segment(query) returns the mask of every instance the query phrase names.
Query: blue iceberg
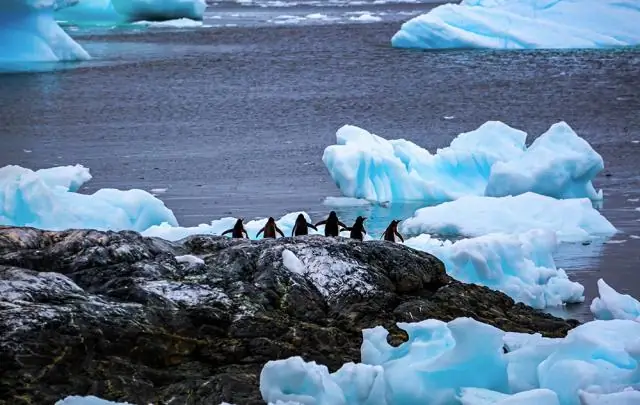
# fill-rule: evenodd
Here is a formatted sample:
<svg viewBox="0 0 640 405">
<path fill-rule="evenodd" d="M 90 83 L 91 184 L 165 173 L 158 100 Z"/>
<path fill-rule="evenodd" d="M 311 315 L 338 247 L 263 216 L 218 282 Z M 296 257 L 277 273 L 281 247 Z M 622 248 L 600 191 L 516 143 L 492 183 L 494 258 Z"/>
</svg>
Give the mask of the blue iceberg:
<svg viewBox="0 0 640 405">
<path fill-rule="evenodd" d="M 347 125 L 336 131 L 337 143 L 326 148 L 322 159 L 329 173 L 344 196 L 378 202 L 397 202 L 420 201 L 430 204 L 448 201 L 471 195 L 480 196 L 501 196 L 522 194 L 530 191 L 556 198 L 588 198 L 592 200 L 602 200 L 602 192 L 596 192 L 591 181 L 604 167 L 603 159 L 585 140 L 581 138 L 564 122 L 555 123 L 528 148 L 525 143 L 528 134 L 498 121 L 489 121 L 473 131 L 459 134 L 447 148 L 439 149 L 435 155 L 407 140 L 387 140 L 358 127 Z"/>
<path fill-rule="evenodd" d="M 56 20 L 82 25 L 127 23 L 139 21 L 159 21 L 176 20 L 185 18 L 198 21 L 202 20 L 207 6 L 205 0 L 81 0 L 78 4 L 58 10 L 56 14 Z"/>
<path fill-rule="evenodd" d="M 517 234 L 534 229 L 543 229 L 555 232 L 559 242 L 581 242 L 614 235 L 618 230 L 594 207 L 589 199 L 557 199 L 529 192 L 517 196 L 497 197 L 488 197 L 468 196 L 452 201 L 433 206 L 418 209 L 411 218 L 406 219 L 401 225 L 401 231 L 407 234 L 435 233 L 443 235 L 479 236 L 497 232 Z"/>
<path fill-rule="evenodd" d="M 528 49 L 546 48 L 551 49 L 574 48 L 604 48 L 634 46 L 640 44 L 640 3 L 636 0 L 463 0 L 458 4 L 444 4 L 404 23 L 401 28 L 391 39 L 392 46 L 399 48 L 437 49 L 462 48 Z"/>
<path fill-rule="evenodd" d="M 71 4 L 70 0 L 3 0 L 0 4 L 0 63 L 45 62 L 73 61 L 90 59 L 90 55 L 60 27 L 54 19 L 54 9 Z"/>
<path fill-rule="evenodd" d="M 599 295 L 599 297 L 594 298 L 590 306 L 590 309 L 595 319 L 607 320 L 620 319 L 633 320 L 640 323 L 640 302 L 628 294 L 621 294 L 607 284 L 603 279 L 599 279 L 597 283 Z"/>
<path fill-rule="evenodd" d="M 267 362 L 260 377 L 260 389 L 264 400 L 270 404 L 282 403 L 328 405 L 490 405 L 565 405 L 636 404 L 640 393 L 634 389 L 640 382 L 640 323 L 627 320 L 594 321 L 578 326 L 564 338 L 545 338 L 537 334 L 510 333 L 469 318 L 459 318 L 447 323 L 431 319 L 416 323 L 398 323 L 399 327 L 408 333 L 408 341 L 395 348 L 387 342 L 388 332 L 381 326 L 364 330 L 361 351 L 361 363 L 348 363 L 333 374 L 324 366 L 295 357 Z"/>
</svg>

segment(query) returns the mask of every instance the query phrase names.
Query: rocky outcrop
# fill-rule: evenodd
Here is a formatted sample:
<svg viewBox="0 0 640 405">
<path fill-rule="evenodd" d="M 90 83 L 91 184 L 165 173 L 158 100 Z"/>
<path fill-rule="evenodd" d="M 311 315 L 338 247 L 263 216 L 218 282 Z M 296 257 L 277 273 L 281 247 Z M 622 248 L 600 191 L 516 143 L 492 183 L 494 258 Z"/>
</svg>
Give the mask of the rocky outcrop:
<svg viewBox="0 0 640 405">
<path fill-rule="evenodd" d="M 195 236 L 176 243 L 141 237 L 138 233 L 83 231 L 48 232 L 27 228 L 0 228 L 0 405 L 51 404 L 68 394 L 89 395 L 141 404 L 219 404 L 222 400 L 237 404 L 263 404 L 258 389 L 258 376 L 265 361 L 299 355 L 336 369 L 346 362 L 360 360 L 361 329 L 381 325 L 392 329 L 391 341 L 402 342 L 404 333 L 394 327 L 396 321 L 414 321 L 430 318 L 447 320 L 466 315 L 509 331 L 540 332 L 548 336 L 562 336 L 578 322 L 558 319 L 513 302 L 508 296 L 479 286 L 463 284 L 448 277 L 441 261 L 432 256 L 400 245 L 379 241 L 363 242 L 314 236 L 257 241 L 235 240 L 212 236 Z"/>
</svg>

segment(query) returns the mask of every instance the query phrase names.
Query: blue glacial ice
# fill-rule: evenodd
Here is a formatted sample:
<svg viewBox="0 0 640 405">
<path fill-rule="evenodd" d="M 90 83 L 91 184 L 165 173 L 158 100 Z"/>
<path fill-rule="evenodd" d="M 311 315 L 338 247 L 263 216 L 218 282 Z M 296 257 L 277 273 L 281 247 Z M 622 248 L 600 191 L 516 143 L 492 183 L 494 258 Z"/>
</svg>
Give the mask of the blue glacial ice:
<svg viewBox="0 0 640 405">
<path fill-rule="evenodd" d="M 109 401 L 93 396 L 70 396 L 58 401 L 53 405 L 134 405 L 127 402 L 115 402 Z"/>
<path fill-rule="evenodd" d="M 201 21 L 207 6 L 205 0 L 82 0 L 76 5 L 58 10 L 55 15 L 57 20 L 70 23 L 86 25 L 100 24 L 129 23 L 139 21 L 161 21 L 187 19 Z"/>
<path fill-rule="evenodd" d="M 581 138 L 564 122 L 555 123 L 527 149 L 526 144 L 527 134 L 498 121 L 489 121 L 473 131 L 457 135 L 448 147 L 440 149 L 434 154 L 407 140 L 388 140 L 351 125 L 342 126 L 336 133 L 337 143 L 325 149 L 322 159 L 329 173 L 344 196 L 378 202 L 397 202 L 420 201 L 430 204 L 453 200 L 469 195 L 482 196 L 500 196 L 521 194 L 530 191 L 560 199 L 569 198 L 588 198 L 594 200 L 602 200 L 602 192 L 596 192 L 591 181 L 604 167 L 603 159 L 586 141 Z"/>
<path fill-rule="evenodd" d="M 401 28 L 392 38 L 391 42 L 394 47 L 401 48 L 436 49 L 461 48 L 526 49 L 607 48 L 640 45 L 640 3 L 636 0 L 463 0 L 458 4 L 445 4 L 431 10 L 404 23 Z"/>
<path fill-rule="evenodd" d="M 0 4 L 0 52 L 0 63 L 45 62 L 73 61 L 90 59 L 89 54 L 65 32 L 54 19 L 54 8 L 68 4 L 70 0 L 3 0 Z"/>
<path fill-rule="evenodd" d="M 534 229 L 545 229 L 555 232 L 560 242 L 573 242 L 584 241 L 600 237 L 608 237 L 616 233 L 616 229 L 598 210 L 594 209 L 589 199 L 572 199 L 560 200 L 528 192 L 517 196 L 499 197 L 488 197 L 466 196 L 454 201 L 446 202 L 439 205 L 421 208 L 416 211 L 414 216 L 403 221 L 400 226 L 401 231 L 407 234 L 436 233 L 442 235 L 478 236 L 496 232 L 519 233 Z"/>
<path fill-rule="evenodd" d="M 618 319 L 633 320 L 640 323 L 640 302 L 628 294 L 621 294 L 607 284 L 603 279 L 599 279 L 597 283 L 599 295 L 599 297 L 594 298 L 590 306 L 590 309 L 595 319 L 606 320 Z"/>
<path fill-rule="evenodd" d="M 626 320 L 592 321 L 572 329 L 566 338 L 544 338 L 538 334 L 509 333 L 469 318 L 459 318 L 447 323 L 431 319 L 416 323 L 398 323 L 399 327 L 408 333 L 408 341 L 395 348 L 387 342 L 388 332 L 381 326 L 363 330 L 362 363 L 348 363 L 333 374 L 324 366 L 295 357 L 267 362 L 263 368 L 260 378 L 260 390 L 264 400 L 271 404 L 281 402 L 321 405 L 452 405 L 456 404 L 471 405 L 573 405 L 636 404 L 640 393 L 632 388 L 640 384 L 640 323 Z"/>
<path fill-rule="evenodd" d="M 73 228 L 90 228 L 100 230 L 127 230 L 142 231 L 154 225 L 166 223 L 177 227 L 177 221 L 172 211 L 165 207 L 164 203 L 145 191 L 136 189 L 125 191 L 113 189 L 101 189 L 90 195 L 77 193 L 78 188 L 92 177 L 88 169 L 77 165 L 35 171 L 17 166 L 6 166 L 0 169 L 0 225 L 19 226 L 27 226 L 50 230 L 61 230 Z"/>
<path fill-rule="evenodd" d="M 584 301 L 584 288 L 581 284 L 571 281 L 564 270 L 556 267 L 553 256 L 558 244 L 555 234 L 551 231 L 539 230 L 533 230 L 520 234 L 490 234 L 479 237 L 464 239 L 454 242 L 436 239 L 426 233 L 406 240 L 405 245 L 431 254 L 442 260 L 449 275 L 462 282 L 478 284 L 503 292 L 515 300 L 539 309 L 560 306 L 566 303 L 578 303 Z"/>
</svg>

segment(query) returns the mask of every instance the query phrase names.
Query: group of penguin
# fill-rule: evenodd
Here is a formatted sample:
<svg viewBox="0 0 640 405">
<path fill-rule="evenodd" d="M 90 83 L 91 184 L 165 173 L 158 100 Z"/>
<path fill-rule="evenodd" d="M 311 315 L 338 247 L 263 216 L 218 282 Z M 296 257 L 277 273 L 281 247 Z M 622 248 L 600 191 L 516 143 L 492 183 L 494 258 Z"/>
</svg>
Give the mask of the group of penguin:
<svg viewBox="0 0 640 405">
<path fill-rule="evenodd" d="M 357 217 L 353 226 L 349 228 L 339 220 L 335 211 L 331 211 L 327 219 L 314 224 L 308 223 L 303 214 L 299 214 L 294 225 L 291 236 L 295 236 L 308 235 L 309 231 L 308 229 L 311 228 L 317 231 L 317 226 L 325 225 L 324 232 L 325 236 L 337 237 L 341 231 L 350 231 L 350 238 L 363 241 L 365 232 L 364 221 L 368 218 L 360 216 Z M 276 238 L 279 233 L 283 238 L 285 235 L 277 225 L 274 217 L 269 217 L 265 226 L 258 231 L 256 238 L 263 233 L 265 238 Z M 387 241 L 396 242 L 396 236 L 404 243 L 404 239 L 398 231 L 397 226 L 400 221 L 393 219 L 381 238 Z M 239 218 L 236 222 L 233 228 L 224 231 L 221 235 L 231 234 L 232 238 L 249 238 L 248 234 L 244 228 L 243 219 Z"/>
</svg>

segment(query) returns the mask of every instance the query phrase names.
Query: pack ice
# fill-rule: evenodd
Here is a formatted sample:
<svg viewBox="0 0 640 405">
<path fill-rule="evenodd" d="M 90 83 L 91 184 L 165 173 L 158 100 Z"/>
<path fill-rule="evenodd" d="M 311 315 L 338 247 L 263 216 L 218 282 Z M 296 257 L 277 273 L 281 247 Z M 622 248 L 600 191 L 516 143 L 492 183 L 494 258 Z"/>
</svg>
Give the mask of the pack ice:
<svg viewBox="0 0 640 405">
<path fill-rule="evenodd" d="M 454 201 L 446 202 L 436 206 L 422 208 L 416 211 L 414 215 L 401 223 L 401 230 L 406 234 L 436 233 L 442 235 L 478 236 L 496 232 L 509 233 L 519 233 L 534 229 L 543 229 L 555 232 L 559 242 L 574 242 L 585 241 L 598 237 L 609 237 L 617 232 L 615 227 L 593 207 L 590 199 L 574 199 L 560 200 L 529 192 L 517 196 L 499 197 L 488 197 L 466 196 Z"/>
<path fill-rule="evenodd" d="M 74 6 L 61 9 L 56 12 L 56 20 L 70 22 L 77 24 L 102 24 L 121 23 L 141 21 L 162 21 L 186 18 L 201 21 L 207 6 L 205 0 L 81 0 Z"/>
<path fill-rule="evenodd" d="M 459 134 L 448 147 L 439 150 L 434 154 L 405 139 L 388 140 L 351 125 L 342 126 L 336 133 L 337 142 L 324 150 L 323 161 L 334 181 L 344 196 L 379 202 L 421 201 L 430 204 L 453 200 L 469 195 L 482 196 L 501 196 L 522 194 L 528 191 L 556 198 L 588 198 L 594 200 L 602 200 L 602 192 L 596 192 L 591 181 L 604 167 L 603 159 L 587 142 L 576 134 L 566 122 L 559 122 L 553 125 L 527 148 L 525 143 L 528 134 L 498 121 L 489 121 L 473 131 Z"/>
<path fill-rule="evenodd" d="M 361 351 L 361 363 L 347 363 L 334 373 L 329 373 L 327 367 L 295 357 L 269 362 L 263 368 L 260 378 L 260 390 L 264 400 L 270 404 L 279 403 L 329 405 L 493 405 L 593 405 L 608 404 L 627 405 L 640 403 L 640 393 L 631 387 L 640 387 L 640 323 L 627 320 L 592 321 L 572 329 L 566 338 L 544 338 L 538 334 L 509 333 L 469 318 L 459 318 L 447 323 L 431 319 L 416 323 L 398 323 L 399 327 L 408 333 L 408 341 L 395 348 L 387 342 L 388 332 L 381 326 L 364 330 Z"/>
<path fill-rule="evenodd" d="M 636 0 L 463 0 L 458 4 L 445 4 L 431 10 L 404 23 L 401 28 L 391 39 L 392 46 L 399 48 L 420 48 L 424 49 L 463 48 L 529 49 L 540 48 L 603 48 L 631 46 L 640 44 L 640 3 Z"/>
<path fill-rule="evenodd" d="M 81 60 L 86 60 L 90 58 L 89 54 L 65 32 L 53 18 L 54 9 L 71 4 L 71 0 L 2 0 L 0 4 L 0 63 L 7 62 L 51 62 Z"/>
<path fill-rule="evenodd" d="M 27 226 L 50 230 L 61 230 L 73 228 L 88 228 L 100 230 L 126 230 L 143 231 L 153 225 L 165 223 L 177 226 L 177 221 L 172 211 L 165 207 L 164 203 L 144 191 L 135 189 L 126 191 L 111 189 L 101 189 L 90 195 L 77 193 L 78 188 L 91 178 L 89 170 L 81 165 L 76 165 L 34 171 L 18 166 L 6 166 L 0 169 L 0 225 L 19 226 Z"/>
</svg>

